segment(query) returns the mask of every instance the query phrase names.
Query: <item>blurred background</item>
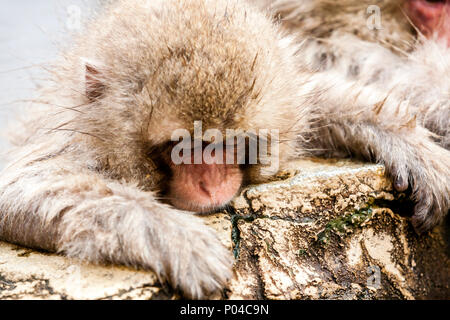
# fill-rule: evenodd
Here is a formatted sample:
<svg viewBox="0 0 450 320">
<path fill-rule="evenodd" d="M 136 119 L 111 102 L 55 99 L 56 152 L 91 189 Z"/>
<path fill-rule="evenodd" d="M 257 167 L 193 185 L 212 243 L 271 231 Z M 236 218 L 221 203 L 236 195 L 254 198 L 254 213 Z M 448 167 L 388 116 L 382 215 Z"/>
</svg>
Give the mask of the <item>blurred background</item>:
<svg viewBox="0 0 450 320">
<path fill-rule="evenodd" d="M 42 67 L 55 59 L 59 47 L 64 46 L 70 39 L 70 35 L 79 30 L 82 25 L 82 21 L 88 17 L 97 4 L 96 0 L 10 0 L 0 0 L 0 130 L 1 132 L 20 110 L 21 103 L 17 100 L 29 99 L 43 75 Z M 5 138 L 0 134 L 0 154 L 4 154 L 8 148 Z M 0 156 L 0 170 L 3 164 Z"/>
</svg>

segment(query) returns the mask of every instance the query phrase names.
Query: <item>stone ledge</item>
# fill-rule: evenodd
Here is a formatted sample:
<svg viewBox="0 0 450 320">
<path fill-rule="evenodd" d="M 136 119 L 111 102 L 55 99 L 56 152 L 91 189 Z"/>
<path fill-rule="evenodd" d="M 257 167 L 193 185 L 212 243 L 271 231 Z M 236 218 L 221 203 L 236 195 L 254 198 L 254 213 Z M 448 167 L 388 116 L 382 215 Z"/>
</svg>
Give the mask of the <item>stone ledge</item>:
<svg viewBox="0 0 450 320">
<path fill-rule="evenodd" d="M 287 172 L 298 172 L 293 176 L 285 175 L 284 180 L 247 188 L 235 200 L 227 212 L 204 217 L 205 222 L 217 230 L 222 241 L 236 255 L 235 276 L 222 297 L 234 299 L 399 299 L 450 298 L 450 233 L 448 225 L 439 227 L 426 236 L 416 236 L 407 219 L 408 210 L 400 206 L 402 195 L 393 195 L 390 181 L 385 178 L 383 166 L 343 161 L 304 161 L 292 162 Z M 154 274 L 115 266 L 94 266 L 55 255 L 38 252 L 8 244 L 0 244 L 0 299 L 172 299 L 177 297 L 159 284 Z"/>
</svg>

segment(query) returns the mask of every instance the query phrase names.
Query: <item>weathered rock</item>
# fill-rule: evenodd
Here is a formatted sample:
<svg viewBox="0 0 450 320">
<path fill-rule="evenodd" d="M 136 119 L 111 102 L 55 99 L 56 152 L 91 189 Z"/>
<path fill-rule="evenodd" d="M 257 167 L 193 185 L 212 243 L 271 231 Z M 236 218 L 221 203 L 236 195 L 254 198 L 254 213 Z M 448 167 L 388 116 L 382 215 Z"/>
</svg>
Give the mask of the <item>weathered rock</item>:
<svg viewBox="0 0 450 320">
<path fill-rule="evenodd" d="M 382 166 L 344 161 L 311 161 L 292 162 L 288 172 L 299 171 L 294 177 L 286 176 L 284 180 L 245 189 L 226 212 L 202 218 L 211 226 L 217 230 L 221 240 L 236 255 L 235 276 L 222 298 L 245 299 L 399 299 L 450 298 L 450 233 L 448 223 L 423 236 L 416 235 L 407 220 L 412 208 L 401 194 L 394 194 Z M 33 251 L 6 244 L 0 244 L 0 299 L 36 298 L 101 299 L 166 299 L 177 298 L 167 288 L 163 288 L 152 273 L 123 268 L 87 265 L 62 257 Z"/>
<path fill-rule="evenodd" d="M 164 291 L 158 283 L 156 276 L 152 273 L 127 269 L 123 267 L 116 267 L 96 266 L 58 256 L 45 253 L 41 253 L 12 245 L 0 243 L 0 299 L 160 299 L 166 299 L 172 296 Z"/>
</svg>

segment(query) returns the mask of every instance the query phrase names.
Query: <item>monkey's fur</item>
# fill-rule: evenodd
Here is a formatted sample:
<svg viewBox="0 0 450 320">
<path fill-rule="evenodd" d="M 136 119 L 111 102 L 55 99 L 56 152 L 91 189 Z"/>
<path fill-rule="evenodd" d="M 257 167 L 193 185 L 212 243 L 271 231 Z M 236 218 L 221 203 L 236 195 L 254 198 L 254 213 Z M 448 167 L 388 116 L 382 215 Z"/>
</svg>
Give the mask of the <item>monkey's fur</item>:
<svg viewBox="0 0 450 320">
<path fill-rule="evenodd" d="M 311 153 L 349 155 L 383 163 L 393 178 L 395 187 L 402 191 L 412 186 L 412 199 L 417 203 L 412 221 L 418 231 L 425 231 L 440 222 L 449 209 L 450 152 L 441 146 L 448 147 L 448 116 L 450 51 L 434 42 L 423 42 L 406 57 L 363 39 L 377 40 L 370 35 L 362 35 L 362 39 L 347 34 L 348 26 L 344 21 L 341 30 L 326 33 L 295 22 L 302 13 L 300 6 L 307 3 L 316 9 L 311 21 L 328 17 L 322 1 L 278 1 L 273 8 L 287 17 L 284 27 L 272 22 L 268 12 L 262 12 L 244 1 L 228 0 L 122 0 L 116 2 L 88 26 L 76 43 L 51 70 L 52 79 L 31 107 L 27 117 L 11 136 L 15 145 L 10 163 L 0 175 L 0 239 L 32 247 L 45 249 L 89 261 L 119 263 L 155 271 L 162 281 L 167 281 L 187 297 L 200 298 L 222 288 L 231 275 L 232 258 L 213 232 L 191 213 L 180 210 L 159 200 L 158 192 L 170 177 L 159 165 L 158 153 L 164 153 L 173 130 L 181 128 L 192 130 L 194 121 L 202 120 L 204 129 L 280 129 L 280 163 Z M 399 36 L 393 43 L 409 40 L 410 31 L 394 23 Z M 361 2 L 346 0 L 344 9 Z M 257 181 L 257 170 L 252 170 L 250 176 Z"/>
<path fill-rule="evenodd" d="M 446 43 L 440 43 L 438 39 L 427 40 L 413 24 L 405 11 L 404 5 L 409 2 L 422 0 L 363 0 L 359 1 L 351 0 L 338 1 L 322 0 L 253 0 L 265 9 L 269 8 L 274 16 L 281 20 L 282 26 L 303 43 L 302 59 L 308 63 L 313 72 L 320 71 L 327 77 L 342 78 L 348 84 L 353 83 L 365 91 L 376 92 L 380 95 L 396 96 L 397 100 L 408 101 L 409 113 L 419 119 L 419 123 L 438 135 L 434 137 L 446 149 L 450 149 L 450 50 L 445 48 Z M 372 29 L 368 28 L 369 15 L 367 8 L 376 4 L 380 9 L 381 17 L 381 29 Z M 447 13 L 441 18 L 447 23 L 442 23 L 442 28 L 449 28 L 450 18 L 450 2 L 446 1 Z M 450 30 L 446 30 L 446 36 L 450 35 Z M 339 77 L 332 73 L 340 73 Z"/>
</svg>

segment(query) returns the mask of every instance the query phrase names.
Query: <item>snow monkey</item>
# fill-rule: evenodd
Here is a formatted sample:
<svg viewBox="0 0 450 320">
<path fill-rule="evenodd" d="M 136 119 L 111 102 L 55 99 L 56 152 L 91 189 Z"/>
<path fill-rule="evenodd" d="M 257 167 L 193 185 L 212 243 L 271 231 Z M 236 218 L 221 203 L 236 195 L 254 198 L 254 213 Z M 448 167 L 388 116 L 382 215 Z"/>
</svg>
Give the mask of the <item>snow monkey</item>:
<svg viewBox="0 0 450 320">
<path fill-rule="evenodd" d="M 116 263 L 152 270 L 188 298 L 203 298 L 223 288 L 231 275 L 233 259 L 212 230 L 193 213 L 206 213 L 225 207 L 245 183 L 264 180 L 277 172 L 266 163 L 275 155 L 281 167 L 291 159 L 313 154 L 324 156 L 351 156 L 384 164 L 397 190 L 404 191 L 409 188 L 415 205 L 412 221 L 417 231 L 426 231 L 441 221 L 449 210 L 450 154 L 448 147 L 450 53 L 447 48 L 449 32 L 447 19 L 448 3 L 428 3 L 424 1 L 380 1 L 381 28 L 368 28 L 364 12 L 372 1 L 351 1 L 297 0 L 252 3 L 242 0 L 118 0 L 109 5 L 90 22 L 50 70 L 50 78 L 10 136 L 14 146 L 10 162 L 0 175 L 0 240 L 56 252 L 95 263 Z M 277 132 L 276 136 L 267 136 L 268 154 L 258 156 L 256 163 L 238 162 L 240 144 L 226 135 L 229 129 L 245 133 Z M 200 161 L 175 163 L 173 156 L 181 136 L 193 144 L 182 160 L 192 160 L 200 149 Z M 221 142 L 205 135 L 195 136 L 196 124 L 201 123 L 202 133 L 211 130 L 222 133 L 222 151 L 206 152 L 209 147 Z M 253 138 L 247 135 L 244 149 Z M 230 153 L 234 161 L 223 161 Z M 420 39 L 414 43 L 415 31 Z"/>
</svg>

